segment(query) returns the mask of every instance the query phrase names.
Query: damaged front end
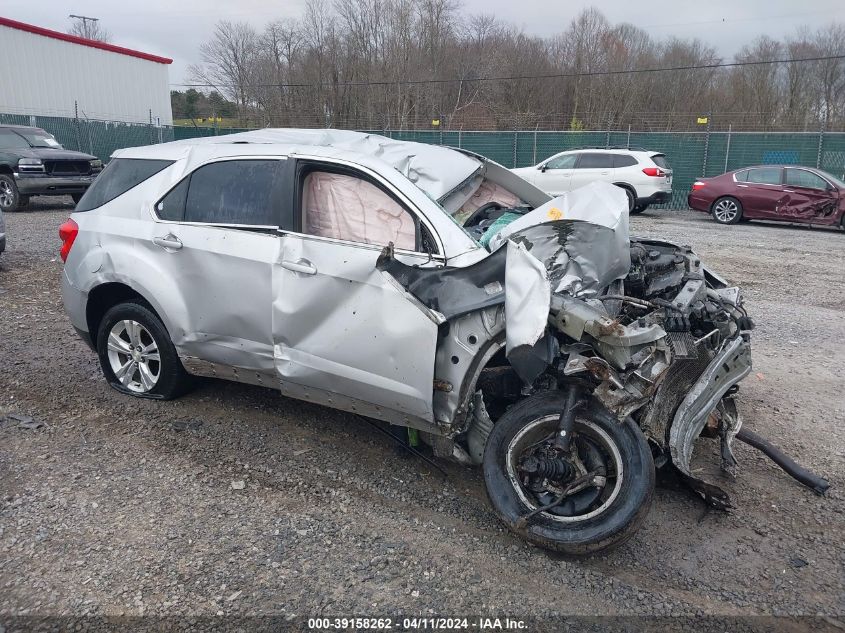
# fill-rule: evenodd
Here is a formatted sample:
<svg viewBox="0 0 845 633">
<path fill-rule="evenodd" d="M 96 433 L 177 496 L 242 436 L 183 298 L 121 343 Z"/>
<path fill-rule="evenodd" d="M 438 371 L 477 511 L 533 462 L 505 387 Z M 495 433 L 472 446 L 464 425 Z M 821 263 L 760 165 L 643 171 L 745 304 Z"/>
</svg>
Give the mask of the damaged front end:
<svg viewBox="0 0 845 633">
<path fill-rule="evenodd" d="M 598 183 L 551 201 L 509 223 L 496 222 L 497 234 L 485 236 L 492 255 L 468 268 L 419 269 L 399 263 L 387 249 L 379 260 L 379 268 L 443 318 L 435 377 L 435 416 L 443 436 L 430 438 L 436 454 L 454 456 L 466 462 L 480 463 L 485 441 L 496 419 L 520 400 L 547 390 L 576 391 L 622 423 L 634 422 L 647 438 L 658 465 L 672 463 L 685 481 L 708 502 L 723 509 L 732 506 L 726 491 L 699 476 L 691 464 L 695 444 L 702 434 L 720 438 L 722 470 L 733 475 L 737 464 L 731 447 L 743 424 L 734 399 L 740 381 L 751 372 L 751 320 L 744 309 L 741 291 L 706 269 L 691 248 L 651 239 L 629 239 L 625 196 L 618 188 Z M 826 488 L 826 482 L 815 480 L 814 489 Z"/>
</svg>

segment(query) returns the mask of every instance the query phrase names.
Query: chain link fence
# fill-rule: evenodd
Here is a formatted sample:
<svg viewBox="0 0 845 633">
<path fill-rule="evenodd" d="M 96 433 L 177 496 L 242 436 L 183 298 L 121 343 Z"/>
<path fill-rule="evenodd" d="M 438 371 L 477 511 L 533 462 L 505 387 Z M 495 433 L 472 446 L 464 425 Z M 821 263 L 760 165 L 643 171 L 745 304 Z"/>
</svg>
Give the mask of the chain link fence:
<svg viewBox="0 0 845 633">
<path fill-rule="evenodd" d="M 673 170 L 673 199 L 664 208 L 686 208 L 686 197 L 695 178 L 717 175 L 727 171 L 754 164 L 793 164 L 820 168 L 842 178 L 845 173 L 845 132 L 808 131 L 790 132 L 756 132 L 718 129 L 703 126 L 698 131 L 668 132 L 624 130 L 584 131 L 489 131 L 431 130 L 412 131 L 368 130 L 396 139 L 457 147 L 481 154 L 508 167 L 532 166 L 556 153 L 570 149 L 620 147 L 641 148 L 665 154 Z M 54 135 L 66 148 L 87 152 L 105 160 L 116 150 L 121 148 L 245 131 L 247 129 L 185 126 L 167 126 L 46 116 L 0 114 L 0 124 L 30 125 L 42 128 Z"/>
</svg>

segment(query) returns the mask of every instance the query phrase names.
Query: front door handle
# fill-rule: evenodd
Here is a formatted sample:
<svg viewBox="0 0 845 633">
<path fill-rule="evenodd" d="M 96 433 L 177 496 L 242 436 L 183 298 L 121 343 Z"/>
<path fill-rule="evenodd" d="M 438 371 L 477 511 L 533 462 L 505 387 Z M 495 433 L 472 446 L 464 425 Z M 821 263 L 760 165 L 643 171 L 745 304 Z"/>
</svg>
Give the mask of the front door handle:
<svg viewBox="0 0 845 633">
<path fill-rule="evenodd" d="M 181 241 L 174 234 L 169 234 L 163 237 L 154 237 L 152 241 L 156 245 L 166 249 L 175 250 L 181 249 L 183 245 Z"/>
<path fill-rule="evenodd" d="M 295 262 L 283 260 L 281 264 L 282 267 L 289 270 L 309 275 L 313 275 L 317 273 L 317 269 L 311 262 L 306 259 L 300 259 L 299 261 Z"/>
</svg>

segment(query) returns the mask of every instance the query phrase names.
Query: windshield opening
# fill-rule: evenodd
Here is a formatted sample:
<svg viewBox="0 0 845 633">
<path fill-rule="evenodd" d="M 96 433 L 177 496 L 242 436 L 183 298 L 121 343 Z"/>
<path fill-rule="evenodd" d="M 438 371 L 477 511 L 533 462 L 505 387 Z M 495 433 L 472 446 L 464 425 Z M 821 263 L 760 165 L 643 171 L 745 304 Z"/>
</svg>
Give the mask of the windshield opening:
<svg viewBox="0 0 845 633">
<path fill-rule="evenodd" d="M 55 137 L 43 130 L 38 129 L 36 130 L 15 130 L 16 133 L 23 137 L 28 142 L 31 147 L 38 148 L 63 149 L 61 144 L 55 139 Z"/>
</svg>

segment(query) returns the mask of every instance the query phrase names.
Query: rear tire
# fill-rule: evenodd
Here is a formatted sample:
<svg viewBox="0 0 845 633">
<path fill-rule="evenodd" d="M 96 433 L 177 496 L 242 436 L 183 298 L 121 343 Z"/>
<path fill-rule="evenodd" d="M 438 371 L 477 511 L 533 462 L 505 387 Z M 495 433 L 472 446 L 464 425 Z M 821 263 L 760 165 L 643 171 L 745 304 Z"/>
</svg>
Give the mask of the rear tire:
<svg viewBox="0 0 845 633">
<path fill-rule="evenodd" d="M 21 206 L 21 196 L 17 187 L 14 177 L 9 174 L 0 174 L 0 211 L 5 212 L 13 212 L 19 210 Z"/>
<path fill-rule="evenodd" d="M 483 462 L 483 471 L 489 499 L 500 519 L 515 533 L 536 545 L 570 555 L 583 556 L 620 545 L 635 533 L 648 513 L 655 485 L 655 468 L 649 447 L 640 429 L 631 421 L 621 423 L 603 408 L 593 405 L 577 414 L 573 440 L 580 456 L 582 449 L 597 450 L 596 454 L 607 457 L 607 479 L 604 489 L 590 488 L 573 495 L 556 508 L 539 513 L 520 526 L 519 519 L 542 505 L 544 501 L 526 485 L 522 474 L 516 474 L 521 459 L 556 433 L 559 416 L 566 404 L 566 394 L 559 390 L 535 395 L 510 408 L 496 423 L 487 441 Z M 575 509 L 576 496 L 585 492 L 595 495 L 586 505 Z"/>
<path fill-rule="evenodd" d="M 116 305 L 107 311 L 100 323 L 97 334 L 97 350 L 102 370 L 107 381 L 113 388 L 129 395 L 169 400 L 183 394 L 191 385 L 191 379 L 183 367 L 167 331 L 160 319 L 145 305 L 128 302 Z"/>
<path fill-rule="evenodd" d="M 741 202 L 737 199 L 731 196 L 724 196 L 716 200 L 711 207 L 711 213 L 713 217 L 718 223 L 728 225 L 738 224 L 743 216 L 743 210 Z"/>
<path fill-rule="evenodd" d="M 648 207 L 648 203 L 643 205 L 636 205 L 629 213 L 633 215 L 640 214 L 645 211 Z"/>
</svg>

